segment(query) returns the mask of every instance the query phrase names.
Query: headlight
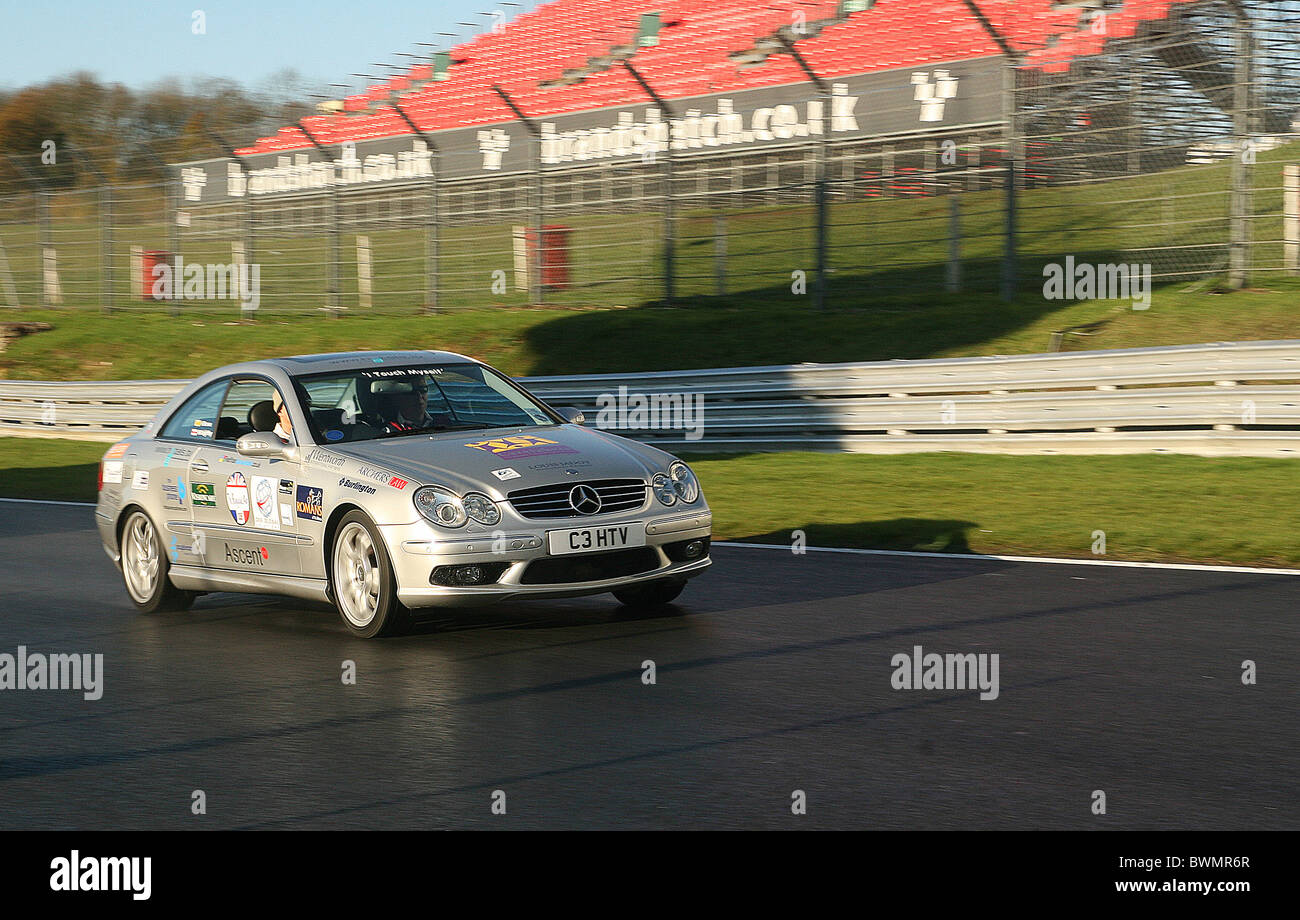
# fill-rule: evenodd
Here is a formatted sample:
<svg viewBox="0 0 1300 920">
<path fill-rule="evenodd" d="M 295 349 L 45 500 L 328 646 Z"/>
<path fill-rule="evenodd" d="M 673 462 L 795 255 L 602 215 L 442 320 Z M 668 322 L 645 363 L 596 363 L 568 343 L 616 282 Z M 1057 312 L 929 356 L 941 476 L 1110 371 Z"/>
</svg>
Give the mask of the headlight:
<svg viewBox="0 0 1300 920">
<path fill-rule="evenodd" d="M 652 481 L 652 490 L 660 502 L 665 505 L 671 505 L 676 502 L 677 496 L 672 483 L 668 476 L 662 473 L 654 474 Z"/>
<path fill-rule="evenodd" d="M 694 502 L 698 499 L 700 492 L 698 481 L 694 474 L 684 462 L 676 461 L 670 466 L 669 473 L 674 489 L 683 502 L 689 504 Z"/>
<path fill-rule="evenodd" d="M 464 498 L 462 504 L 469 518 L 481 524 L 492 526 L 500 522 L 501 516 L 498 508 L 494 501 L 487 496 L 479 493 L 469 493 Z"/>
<path fill-rule="evenodd" d="M 456 495 L 438 487 L 424 487 L 417 490 L 413 496 L 414 503 L 421 516 L 433 523 L 447 528 L 457 528 L 466 524 L 468 516 L 465 506 Z"/>
</svg>

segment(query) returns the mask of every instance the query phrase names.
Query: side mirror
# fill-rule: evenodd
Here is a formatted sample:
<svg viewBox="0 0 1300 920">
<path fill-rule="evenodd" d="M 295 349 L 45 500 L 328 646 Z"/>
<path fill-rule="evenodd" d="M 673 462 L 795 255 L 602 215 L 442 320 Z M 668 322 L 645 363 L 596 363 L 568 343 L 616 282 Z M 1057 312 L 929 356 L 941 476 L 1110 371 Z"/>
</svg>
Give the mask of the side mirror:
<svg viewBox="0 0 1300 920">
<path fill-rule="evenodd" d="M 585 415 L 583 411 L 574 407 L 560 407 L 555 410 L 570 423 L 578 425 L 585 425 Z"/>
<path fill-rule="evenodd" d="M 236 444 L 236 450 L 240 455 L 255 458 L 288 459 L 289 446 L 284 444 L 275 434 L 268 432 L 251 432 L 240 437 Z"/>
</svg>

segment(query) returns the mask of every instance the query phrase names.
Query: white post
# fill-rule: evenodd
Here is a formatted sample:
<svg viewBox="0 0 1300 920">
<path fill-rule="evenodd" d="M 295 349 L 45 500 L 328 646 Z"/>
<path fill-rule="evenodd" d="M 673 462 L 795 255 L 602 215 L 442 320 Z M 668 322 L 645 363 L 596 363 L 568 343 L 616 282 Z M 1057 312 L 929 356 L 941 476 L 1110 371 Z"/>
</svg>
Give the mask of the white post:
<svg viewBox="0 0 1300 920">
<path fill-rule="evenodd" d="M 360 309 L 369 309 L 372 305 L 372 284 L 371 251 L 368 236 L 357 235 L 356 239 L 357 253 L 357 278 Z"/>
<path fill-rule="evenodd" d="M 53 247 L 48 247 L 43 250 L 43 279 L 46 301 L 49 305 L 58 306 L 62 303 L 61 287 L 57 267 L 57 250 Z"/>
<path fill-rule="evenodd" d="M 516 290 L 523 291 L 529 290 L 529 262 L 527 250 L 527 228 L 523 226 L 513 226 L 513 262 Z"/>
</svg>

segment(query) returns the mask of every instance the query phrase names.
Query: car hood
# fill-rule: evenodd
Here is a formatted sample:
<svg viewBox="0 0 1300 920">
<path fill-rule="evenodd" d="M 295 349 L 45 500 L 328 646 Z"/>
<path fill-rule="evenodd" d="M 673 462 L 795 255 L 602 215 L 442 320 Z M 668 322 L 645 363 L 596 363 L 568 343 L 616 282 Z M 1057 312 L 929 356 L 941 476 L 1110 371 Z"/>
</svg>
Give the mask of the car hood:
<svg viewBox="0 0 1300 920">
<path fill-rule="evenodd" d="M 330 445 L 325 449 L 387 471 L 421 485 L 438 484 L 459 492 L 482 491 L 500 500 L 510 491 L 558 483 L 610 478 L 649 479 L 654 473 L 666 470 L 671 457 L 663 451 L 596 430 L 567 424 L 550 426 L 451 432 Z"/>
</svg>

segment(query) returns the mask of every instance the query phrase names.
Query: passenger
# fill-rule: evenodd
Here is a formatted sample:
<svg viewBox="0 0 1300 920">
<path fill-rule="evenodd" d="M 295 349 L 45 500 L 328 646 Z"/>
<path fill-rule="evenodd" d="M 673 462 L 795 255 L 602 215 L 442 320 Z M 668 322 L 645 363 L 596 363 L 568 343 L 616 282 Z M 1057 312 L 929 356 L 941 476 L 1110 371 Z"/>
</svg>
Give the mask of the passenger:
<svg viewBox="0 0 1300 920">
<path fill-rule="evenodd" d="M 278 390 L 273 394 L 273 407 L 277 417 L 277 423 L 272 431 L 285 442 L 293 443 L 292 424 L 289 411 Z"/>
</svg>

